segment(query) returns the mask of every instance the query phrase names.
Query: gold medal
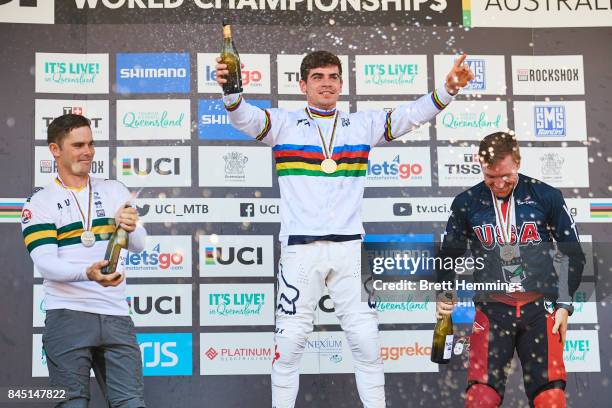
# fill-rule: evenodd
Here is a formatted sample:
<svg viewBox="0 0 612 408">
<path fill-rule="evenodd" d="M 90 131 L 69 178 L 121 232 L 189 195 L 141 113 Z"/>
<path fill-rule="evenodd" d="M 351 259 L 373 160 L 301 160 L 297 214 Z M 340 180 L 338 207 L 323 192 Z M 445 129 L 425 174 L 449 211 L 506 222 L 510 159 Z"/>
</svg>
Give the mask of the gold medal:
<svg viewBox="0 0 612 408">
<path fill-rule="evenodd" d="M 330 174 L 334 173 L 337 169 L 337 164 L 334 160 L 330 158 L 326 158 L 326 159 L 322 161 L 321 166 L 322 171 L 326 173 L 326 174 Z"/>
<path fill-rule="evenodd" d="M 308 107 L 305 108 L 307 115 L 314 123 L 316 127 L 322 144 L 324 160 L 320 164 L 322 171 L 327 174 L 332 174 L 337 171 L 338 166 L 337 162 L 331 158 L 333 153 L 333 145 L 336 133 L 338 117 L 339 115 L 336 110 L 334 120 L 329 143 L 329 147 L 326 146 L 325 139 L 319 126 L 312 116 Z"/>
<path fill-rule="evenodd" d="M 80 238 L 82 245 L 88 248 L 94 246 L 96 239 L 95 234 L 90 230 L 86 230 L 81 234 Z"/>
</svg>

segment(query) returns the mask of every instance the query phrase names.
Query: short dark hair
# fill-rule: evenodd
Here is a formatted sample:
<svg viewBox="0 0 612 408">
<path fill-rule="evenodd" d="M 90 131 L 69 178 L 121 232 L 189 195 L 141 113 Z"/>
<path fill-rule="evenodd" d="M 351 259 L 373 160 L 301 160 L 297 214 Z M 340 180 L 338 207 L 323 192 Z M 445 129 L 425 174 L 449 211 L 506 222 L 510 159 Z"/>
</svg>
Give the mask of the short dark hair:
<svg viewBox="0 0 612 408">
<path fill-rule="evenodd" d="M 308 54 L 304 57 L 301 63 L 300 72 L 301 78 L 303 81 L 307 81 L 308 75 L 311 69 L 323 67 L 332 65 L 338 67 L 339 75 L 342 76 L 342 67 L 340 59 L 336 55 L 332 53 L 327 51 L 319 50 L 320 51 L 315 51 Z"/>
<path fill-rule="evenodd" d="M 492 165 L 510 155 L 518 163 L 521 159 L 518 143 L 514 134 L 503 132 L 496 132 L 486 136 L 480 143 L 478 153 L 481 164 Z"/>
<path fill-rule="evenodd" d="M 72 130 L 83 127 L 87 127 L 91 128 L 91 121 L 87 118 L 81 115 L 75 114 L 65 114 L 54 119 L 48 127 L 47 132 L 47 144 L 55 143 L 60 145 L 62 141 Z"/>
</svg>

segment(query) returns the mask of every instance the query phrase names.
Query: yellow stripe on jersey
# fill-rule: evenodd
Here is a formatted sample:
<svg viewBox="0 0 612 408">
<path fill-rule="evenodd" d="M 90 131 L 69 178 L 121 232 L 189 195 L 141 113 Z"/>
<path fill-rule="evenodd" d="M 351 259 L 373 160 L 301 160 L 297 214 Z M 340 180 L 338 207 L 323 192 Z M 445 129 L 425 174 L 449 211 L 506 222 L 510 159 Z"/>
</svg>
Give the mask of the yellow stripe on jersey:
<svg viewBox="0 0 612 408">
<path fill-rule="evenodd" d="M 29 252 L 39 246 L 47 244 L 57 244 L 57 230 L 55 224 L 52 224 L 38 224 L 32 225 L 28 227 L 23 230 L 23 235 L 25 244 Z"/>
</svg>

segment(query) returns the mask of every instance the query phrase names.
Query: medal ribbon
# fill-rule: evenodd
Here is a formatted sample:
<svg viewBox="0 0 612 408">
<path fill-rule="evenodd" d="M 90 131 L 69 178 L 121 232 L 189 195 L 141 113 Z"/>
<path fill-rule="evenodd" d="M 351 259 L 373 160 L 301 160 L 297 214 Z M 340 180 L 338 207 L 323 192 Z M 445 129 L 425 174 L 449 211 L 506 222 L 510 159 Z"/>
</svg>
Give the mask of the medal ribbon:
<svg viewBox="0 0 612 408">
<path fill-rule="evenodd" d="M 511 238 L 511 226 L 512 222 L 511 217 L 511 212 L 513 209 L 514 198 L 513 197 L 514 189 L 513 187 L 509 200 L 505 215 L 503 214 L 498 202 L 498 200 L 492 192 L 491 193 L 493 199 L 496 218 L 497 223 L 500 227 L 504 244 L 510 244 Z"/>
<path fill-rule="evenodd" d="M 325 158 L 330 160 L 332 156 L 332 148 L 336 133 L 338 116 L 338 111 L 336 110 L 334 117 L 334 121 L 329 144 L 329 147 L 326 147 L 325 140 L 320 127 L 315 119 L 311 115 L 309 107 L 308 106 L 305 110 L 309 118 L 314 122 L 319 134 L 323 149 Z"/>
<path fill-rule="evenodd" d="M 64 184 L 62 180 L 58 177 L 56 178 L 62 186 L 62 187 L 69 191 L 73 198 L 76 203 L 78 209 L 83 220 L 83 229 L 86 231 L 90 230 L 91 215 L 92 203 L 92 193 L 93 195 L 91 184 L 91 180 L 88 176 L 88 193 L 89 191 L 88 198 L 89 198 L 88 203 L 88 209 L 87 220 L 81 207 L 78 199 L 72 190 Z"/>
</svg>

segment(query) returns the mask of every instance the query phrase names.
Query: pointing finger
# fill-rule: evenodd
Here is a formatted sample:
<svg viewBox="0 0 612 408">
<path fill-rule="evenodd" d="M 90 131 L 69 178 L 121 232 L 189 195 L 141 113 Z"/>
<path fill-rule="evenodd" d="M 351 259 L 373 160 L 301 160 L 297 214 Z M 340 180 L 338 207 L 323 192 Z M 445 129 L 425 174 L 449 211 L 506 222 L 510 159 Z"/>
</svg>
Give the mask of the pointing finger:
<svg viewBox="0 0 612 408">
<path fill-rule="evenodd" d="M 455 62 L 455 67 L 460 68 L 463 63 L 467 57 L 467 56 L 464 52 Z"/>
</svg>

